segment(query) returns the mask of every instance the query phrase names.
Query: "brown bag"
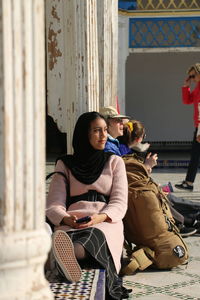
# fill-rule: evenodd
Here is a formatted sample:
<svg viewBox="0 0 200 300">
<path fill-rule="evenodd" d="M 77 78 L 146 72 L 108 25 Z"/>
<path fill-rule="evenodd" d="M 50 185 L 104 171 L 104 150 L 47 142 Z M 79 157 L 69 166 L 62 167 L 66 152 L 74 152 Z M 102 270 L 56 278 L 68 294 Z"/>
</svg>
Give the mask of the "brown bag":
<svg viewBox="0 0 200 300">
<path fill-rule="evenodd" d="M 128 209 L 124 219 L 125 239 L 130 243 L 134 243 L 137 247 L 142 248 L 149 247 L 155 254 L 150 258 L 155 266 L 160 269 L 169 269 L 171 268 L 187 262 L 188 256 L 188 252 L 187 247 L 180 235 L 173 218 L 168 204 L 168 200 L 165 195 L 156 183 L 150 178 L 146 169 L 142 161 L 139 160 L 133 156 L 125 156 L 124 160 L 126 167 L 129 187 L 128 204 Z"/>
</svg>

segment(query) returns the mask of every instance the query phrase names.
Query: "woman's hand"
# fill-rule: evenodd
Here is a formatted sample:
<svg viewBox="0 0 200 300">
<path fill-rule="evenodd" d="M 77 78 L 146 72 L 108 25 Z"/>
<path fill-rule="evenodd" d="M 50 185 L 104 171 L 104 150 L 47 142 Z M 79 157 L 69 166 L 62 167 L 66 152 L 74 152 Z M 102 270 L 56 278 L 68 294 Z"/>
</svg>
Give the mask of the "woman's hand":
<svg viewBox="0 0 200 300">
<path fill-rule="evenodd" d="M 91 217 L 91 221 L 90 221 L 87 223 L 76 224 L 79 226 L 77 228 L 83 229 L 84 228 L 91 227 L 93 225 L 107 221 L 111 220 L 110 219 L 107 215 L 102 213 L 103 214 L 95 214 L 91 216 L 89 217 Z"/>
<path fill-rule="evenodd" d="M 108 216 L 105 214 L 95 214 L 91 216 L 90 215 L 91 219 L 92 220 L 86 223 L 76 223 L 77 217 L 75 215 L 67 216 L 62 219 L 61 225 L 67 225 L 73 228 L 77 229 L 81 229 L 89 227 L 96 224 L 101 223 L 105 221 L 109 221 L 110 220 Z"/>
<path fill-rule="evenodd" d="M 65 216 L 62 220 L 61 225 L 67 225 L 73 228 L 78 228 L 78 224 L 76 223 L 77 217 L 75 215 L 71 215 L 69 216 Z"/>
<path fill-rule="evenodd" d="M 184 86 L 190 86 L 191 81 L 190 77 L 187 77 L 184 82 Z"/>
<path fill-rule="evenodd" d="M 91 219 L 92 225 L 100 223 L 107 221 L 111 220 L 110 219 L 107 215 L 108 214 L 103 214 L 103 213 L 101 214 L 93 214 L 95 215 L 91 216 Z"/>
<path fill-rule="evenodd" d="M 197 135 L 196 140 L 199 144 L 200 142 L 200 135 Z"/>
<path fill-rule="evenodd" d="M 145 160 L 145 163 L 144 163 L 147 168 L 147 170 L 151 172 L 151 170 L 155 165 L 156 167 L 157 163 L 158 155 L 156 154 L 148 153 L 148 154 Z"/>
</svg>

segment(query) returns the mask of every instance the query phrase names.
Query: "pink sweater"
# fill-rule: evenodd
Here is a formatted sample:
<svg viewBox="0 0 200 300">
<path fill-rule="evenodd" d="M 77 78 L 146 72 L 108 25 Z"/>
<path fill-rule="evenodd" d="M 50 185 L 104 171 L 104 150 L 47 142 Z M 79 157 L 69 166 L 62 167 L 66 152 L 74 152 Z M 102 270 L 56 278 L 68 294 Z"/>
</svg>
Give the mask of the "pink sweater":
<svg viewBox="0 0 200 300">
<path fill-rule="evenodd" d="M 87 192 L 91 189 L 95 190 L 105 195 L 110 195 L 110 199 L 108 204 L 101 202 L 96 202 L 80 201 L 69 206 L 67 211 L 66 208 L 66 186 L 64 177 L 58 174 L 55 174 L 52 179 L 47 200 L 47 204 L 46 215 L 55 226 L 56 224 L 56 229 L 60 229 L 65 231 L 76 230 L 66 225 L 60 225 L 63 217 L 72 214 L 76 215 L 78 218 L 89 215 L 92 215 L 96 213 L 104 213 L 108 215 L 112 222 L 104 222 L 94 225 L 94 226 L 102 231 L 106 237 L 107 243 L 113 258 L 117 272 L 120 270 L 120 260 L 122 252 L 124 239 L 123 230 L 123 225 L 122 221 L 127 209 L 128 187 L 125 166 L 122 158 L 115 155 L 112 155 L 106 164 L 102 173 L 98 179 L 92 184 L 87 185 L 80 182 L 73 176 L 68 168 L 64 165 L 62 161 L 58 161 L 55 170 L 63 172 L 68 176 L 70 183 L 70 195 L 73 196 L 82 194 Z"/>
</svg>

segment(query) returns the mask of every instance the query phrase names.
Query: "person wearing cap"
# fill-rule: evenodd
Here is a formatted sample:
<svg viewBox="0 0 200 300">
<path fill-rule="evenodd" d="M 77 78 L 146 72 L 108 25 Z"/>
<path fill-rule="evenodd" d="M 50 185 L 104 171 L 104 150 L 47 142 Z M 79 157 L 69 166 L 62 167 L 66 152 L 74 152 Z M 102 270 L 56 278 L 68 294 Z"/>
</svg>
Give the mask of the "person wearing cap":
<svg viewBox="0 0 200 300">
<path fill-rule="evenodd" d="M 104 150 L 106 152 L 110 152 L 114 153 L 119 156 L 122 156 L 122 152 L 121 154 L 119 145 L 120 146 L 119 142 L 117 138 L 118 137 L 123 135 L 123 124 L 124 124 L 123 120 L 128 120 L 131 118 L 130 117 L 125 115 L 119 114 L 115 108 L 111 106 L 106 106 L 108 107 L 103 107 L 99 109 L 100 114 L 104 116 L 107 122 L 108 130 L 108 137 Z"/>
</svg>

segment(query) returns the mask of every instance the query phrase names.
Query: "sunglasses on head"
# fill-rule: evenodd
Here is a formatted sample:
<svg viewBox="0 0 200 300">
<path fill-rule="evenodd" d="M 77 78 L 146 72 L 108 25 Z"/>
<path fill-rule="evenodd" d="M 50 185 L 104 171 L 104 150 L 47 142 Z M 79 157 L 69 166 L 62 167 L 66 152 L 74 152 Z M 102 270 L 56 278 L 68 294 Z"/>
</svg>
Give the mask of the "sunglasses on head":
<svg viewBox="0 0 200 300">
<path fill-rule="evenodd" d="M 196 75 L 194 73 L 193 75 L 189 75 L 190 80 L 191 79 L 194 79 Z"/>
</svg>

